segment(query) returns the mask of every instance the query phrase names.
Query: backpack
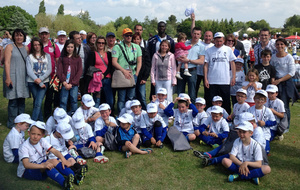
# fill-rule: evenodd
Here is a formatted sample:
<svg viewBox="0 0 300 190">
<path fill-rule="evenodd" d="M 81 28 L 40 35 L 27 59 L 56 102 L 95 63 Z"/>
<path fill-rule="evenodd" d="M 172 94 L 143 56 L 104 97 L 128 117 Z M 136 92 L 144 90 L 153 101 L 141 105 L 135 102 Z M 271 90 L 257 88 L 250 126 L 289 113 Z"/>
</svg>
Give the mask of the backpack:
<svg viewBox="0 0 300 190">
<path fill-rule="evenodd" d="M 105 139 L 104 144 L 105 148 L 107 148 L 107 149 L 112 151 L 114 150 L 118 150 L 118 147 L 116 141 L 116 130 L 111 131 L 113 132 L 108 131 L 105 133 L 104 138 Z"/>
<path fill-rule="evenodd" d="M 167 135 L 171 142 L 173 146 L 173 150 L 176 151 L 181 151 L 188 150 L 192 149 L 189 143 L 186 138 L 176 127 L 173 126 L 168 129 Z"/>
</svg>

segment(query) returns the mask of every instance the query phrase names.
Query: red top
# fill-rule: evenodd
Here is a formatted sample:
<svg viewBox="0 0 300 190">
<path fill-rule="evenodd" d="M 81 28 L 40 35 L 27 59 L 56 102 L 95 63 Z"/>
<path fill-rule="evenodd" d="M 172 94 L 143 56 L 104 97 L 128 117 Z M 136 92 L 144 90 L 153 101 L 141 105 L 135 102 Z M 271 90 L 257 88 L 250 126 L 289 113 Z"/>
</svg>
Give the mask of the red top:
<svg viewBox="0 0 300 190">
<path fill-rule="evenodd" d="M 105 63 L 104 64 L 101 58 L 97 52 L 95 52 L 95 67 L 101 70 L 103 74 L 104 72 L 105 74 L 105 70 L 106 71 L 108 66 L 108 62 L 107 53 L 105 53 L 105 57 L 103 57 L 103 59 Z M 111 78 L 111 74 L 110 73 L 106 75 L 107 78 Z"/>
<path fill-rule="evenodd" d="M 182 42 L 179 42 L 175 44 L 175 49 L 181 49 L 185 50 L 189 50 L 193 47 L 191 45 L 187 46 Z"/>
</svg>

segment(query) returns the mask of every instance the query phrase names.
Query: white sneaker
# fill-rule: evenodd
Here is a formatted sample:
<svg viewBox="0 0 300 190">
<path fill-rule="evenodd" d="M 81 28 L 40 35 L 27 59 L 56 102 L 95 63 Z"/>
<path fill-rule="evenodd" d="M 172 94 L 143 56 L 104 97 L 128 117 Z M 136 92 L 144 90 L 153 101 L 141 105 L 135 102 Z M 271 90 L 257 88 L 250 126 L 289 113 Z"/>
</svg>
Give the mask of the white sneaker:
<svg viewBox="0 0 300 190">
<path fill-rule="evenodd" d="M 183 79 L 178 72 L 175 76 L 177 76 L 175 77 L 181 80 Z"/>
<path fill-rule="evenodd" d="M 282 141 L 284 138 L 284 136 L 282 135 L 280 136 L 278 136 L 279 141 Z"/>
<path fill-rule="evenodd" d="M 192 76 L 189 72 L 190 71 L 184 71 L 184 75 L 189 76 L 189 77 Z"/>
<path fill-rule="evenodd" d="M 106 157 L 104 156 L 98 156 L 94 158 L 94 162 L 97 162 L 103 164 L 101 163 L 106 163 L 110 160 Z"/>
</svg>

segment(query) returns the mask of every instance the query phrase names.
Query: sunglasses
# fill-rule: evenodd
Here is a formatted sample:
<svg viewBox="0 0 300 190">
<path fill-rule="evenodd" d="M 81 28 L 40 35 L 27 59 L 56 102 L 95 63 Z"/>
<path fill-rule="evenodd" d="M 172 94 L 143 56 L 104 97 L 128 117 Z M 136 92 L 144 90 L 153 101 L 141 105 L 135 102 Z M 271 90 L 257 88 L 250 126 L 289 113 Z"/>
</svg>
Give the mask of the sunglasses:
<svg viewBox="0 0 300 190">
<path fill-rule="evenodd" d="M 105 44 L 105 42 L 97 42 L 97 44 Z"/>
<path fill-rule="evenodd" d="M 134 35 L 131 34 L 129 35 L 123 35 L 126 37 L 132 37 Z"/>
<path fill-rule="evenodd" d="M 227 42 L 234 42 L 234 40 L 227 40 Z"/>
</svg>

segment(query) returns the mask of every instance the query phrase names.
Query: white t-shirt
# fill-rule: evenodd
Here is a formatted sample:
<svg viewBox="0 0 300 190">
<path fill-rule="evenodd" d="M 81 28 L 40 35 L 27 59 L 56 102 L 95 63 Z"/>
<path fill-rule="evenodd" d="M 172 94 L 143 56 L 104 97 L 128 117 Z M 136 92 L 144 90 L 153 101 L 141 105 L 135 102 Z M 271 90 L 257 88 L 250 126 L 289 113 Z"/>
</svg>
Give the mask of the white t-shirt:
<svg viewBox="0 0 300 190">
<path fill-rule="evenodd" d="M 214 46 L 206 50 L 205 57 L 205 62 L 208 63 L 208 71 L 207 76 L 209 83 L 210 84 L 229 85 L 230 83 L 230 61 L 235 61 L 236 57 L 230 47 L 223 45 L 222 47 L 218 48 Z"/>
<path fill-rule="evenodd" d="M 254 129 L 253 133 L 252 138 L 256 141 L 265 149 L 266 145 L 266 141 L 263 130 L 262 129 L 260 126 L 258 126 Z"/>
<path fill-rule="evenodd" d="M 95 113 L 99 112 L 99 109 L 95 107 L 91 107 L 87 110 L 82 109 L 82 107 L 79 107 L 75 112 L 74 114 L 78 112 L 82 113 L 82 116 L 83 114 L 85 120 L 86 120 L 90 117 L 94 115 Z"/>
<path fill-rule="evenodd" d="M 239 138 L 234 141 L 232 149 L 230 153 L 230 154 L 235 156 L 242 162 L 248 161 L 249 162 L 262 161 L 263 159 L 262 152 L 260 144 L 255 141 L 255 140 L 251 138 L 250 144 L 247 146 L 243 145 L 243 144 L 240 138 Z"/>
<path fill-rule="evenodd" d="M 163 128 L 167 127 L 162 117 L 157 114 L 154 118 L 149 118 L 148 114 L 144 115 L 144 120 L 146 125 L 145 126 L 141 126 L 141 128 L 145 128 L 148 130 L 146 131 L 151 131 L 153 128 L 154 123 L 157 121 L 161 122 Z"/>
<path fill-rule="evenodd" d="M 105 123 L 102 118 L 103 117 L 99 117 L 95 122 L 95 123 L 94 127 L 95 125 L 94 134 L 96 137 L 96 131 L 102 130 L 104 128 L 105 124 Z M 109 117 L 109 122 L 111 122 L 117 125 L 118 125 L 114 117 L 110 116 Z M 110 131 L 112 133 L 114 129 L 114 127 L 108 126 L 108 131 Z"/>
<path fill-rule="evenodd" d="M 203 110 L 200 114 L 198 111 L 198 113 L 194 119 L 193 120 L 193 125 L 198 127 L 199 126 L 203 124 L 206 120 L 208 117 L 207 113 L 204 111 Z"/>
<path fill-rule="evenodd" d="M 132 112 L 132 110 L 130 109 L 126 109 L 126 107 L 125 107 L 123 108 L 122 108 L 119 114 L 119 118 L 120 117 L 124 114 L 126 113 L 131 114 Z"/>
<path fill-rule="evenodd" d="M 61 53 L 63 48 L 64 48 L 64 44 L 60 44 L 58 41 L 56 44 L 58 47 L 60 51 Z"/>
<path fill-rule="evenodd" d="M 187 109 L 189 110 L 185 113 L 180 113 L 178 109 L 174 109 L 174 118 L 175 118 L 174 122 L 174 126 L 181 132 L 186 132 L 190 134 L 192 134 L 194 133 L 193 120 L 194 118 L 192 114 L 194 112 L 190 109 Z"/>
<path fill-rule="evenodd" d="M 235 103 L 233 107 L 233 112 L 234 118 L 233 123 L 236 125 L 240 124 L 239 123 L 239 116 L 241 113 L 248 112 L 246 111 L 250 108 L 249 103 L 248 105 L 245 101 L 243 104 Z"/>
<path fill-rule="evenodd" d="M 8 134 L 5 139 L 3 145 L 3 155 L 6 162 L 11 163 L 12 163 L 15 158 L 15 157 L 13 154 L 12 149 L 19 149 L 20 145 L 25 141 L 24 131 L 19 132 L 15 127 L 13 127 Z"/>
<path fill-rule="evenodd" d="M 255 87 L 249 86 L 247 89 L 247 97 L 246 102 L 252 103 L 256 102 L 254 100 L 255 92 L 256 92 L 254 88 Z M 261 89 L 262 87 L 262 83 L 258 82 L 254 82 L 256 83 L 256 87 Z M 248 85 L 249 83 L 249 81 L 246 81 L 242 83 L 243 88 L 244 87 Z"/>
<path fill-rule="evenodd" d="M 236 91 L 241 88 L 242 88 L 242 84 L 245 80 L 245 75 L 243 71 L 238 71 L 237 73 L 236 71 L 235 85 L 230 87 L 230 95 L 232 96 L 236 96 Z M 231 73 L 231 77 L 232 79 L 232 75 Z"/>
<path fill-rule="evenodd" d="M 47 121 L 46 124 L 46 129 L 45 131 L 46 135 L 49 135 L 56 129 L 57 125 L 57 124 L 53 116 L 50 116 Z M 66 116 L 69 118 L 69 122 L 68 122 L 72 127 L 73 125 L 73 121 L 71 117 L 70 116 Z"/>
<path fill-rule="evenodd" d="M 229 132 L 229 126 L 227 122 L 224 118 L 221 118 L 219 121 L 215 122 L 213 121 L 211 116 L 207 118 L 204 123 L 207 126 L 209 126 L 209 131 L 210 133 L 214 133 L 218 135 L 223 133 L 224 132 Z"/>
<path fill-rule="evenodd" d="M 276 111 L 280 113 L 284 113 L 285 111 L 284 105 L 283 101 L 278 98 L 274 99 L 276 100 L 271 100 L 267 99 L 267 101 L 265 105 L 265 106 L 269 108 L 273 108 Z M 277 125 L 271 127 L 272 130 L 277 130 L 277 126 L 280 122 L 280 118 L 275 115 L 274 116 L 276 119 Z"/>
<path fill-rule="evenodd" d="M 41 138 L 39 142 L 37 144 L 33 145 L 30 143 L 29 137 L 21 146 L 18 153 L 19 153 L 19 163 L 17 171 L 17 176 L 21 178 L 22 177 L 25 170 L 25 168 L 21 159 L 28 158 L 30 163 L 40 164 L 43 160 L 47 160 L 47 158 L 46 154 L 51 148 L 52 147 L 45 138 Z"/>
<path fill-rule="evenodd" d="M 243 43 L 245 51 L 247 56 L 249 55 L 250 49 L 252 45 L 250 41 L 246 39 L 240 42 L 242 42 Z"/>
<path fill-rule="evenodd" d="M 277 57 L 276 54 L 273 54 L 270 63 L 275 67 L 276 73 L 276 78 L 281 78 L 288 74 L 293 77 L 295 74 L 295 63 L 293 58 L 289 53 L 287 56 L 280 58 Z"/>
<path fill-rule="evenodd" d="M 132 112 L 131 114 L 134 120 L 132 124 L 134 129 L 139 133 L 143 133 L 142 132 L 141 130 L 142 126 L 146 126 L 144 118 L 145 117 L 141 116 L 146 114 L 147 116 L 147 112 L 144 110 L 143 109 L 140 115 L 136 115 Z"/>
<path fill-rule="evenodd" d="M 75 135 L 79 135 L 80 138 L 81 139 L 73 144 L 85 144 L 87 143 L 89 138 L 94 137 L 94 132 L 93 134 L 92 127 L 88 124 L 86 123 L 82 128 L 78 129 L 77 129 L 74 131 Z"/>
<path fill-rule="evenodd" d="M 203 76 L 204 75 L 203 70 L 204 65 L 197 65 L 197 75 L 199 75 Z M 201 44 L 204 45 L 205 49 L 205 51 L 209 48 L 215 45 L 213 43 L 207 44 L 203 41 L 201 41 Z"/>
<path fill-rule="evenodd" d="M 159 104 L 161 103 L 165 108 L 171 103 L 167 100 L 162 101 L 164 102 L 160 102 L 159 101 L 157 98 L 155 102 L 153 102 L 157 105 L 158 111 L 158 115 L 160 115 L 163 119 L 166 125 L 167 123 L 168 125 L 168 118 L 169 118 L 166 114 L 165 116 L 164 110 L 159 107 Z"/>
<path fill-rule="evenodd" d="M 227 119 L 227 118 L 229 115 L 225 109 L 221 107 L 223 110 L 223 118 L 226 119 Z M 206 111 L 207 115 L 210 116 L 211 116 L 211 111 L 213 106 L 211 107 L 209 107 Z"/>
<path fill-rule="evenodd" d="M 67 148 L 65 143 L 66 141 L 62 138 L 58 138 L 54 137 L 53 133 L 51 133 L 51 135 L 44 138 L 48 141 L 49 145 L 50 144 L 57 150 L 61 152 L 62 155 L 64 156 L 68 154 L 68 148 Z M 57 158 L 54 154 L 50 152 L 49 156 L 48 154 L 48 159 L 57 159 Z"/>
</svg>

